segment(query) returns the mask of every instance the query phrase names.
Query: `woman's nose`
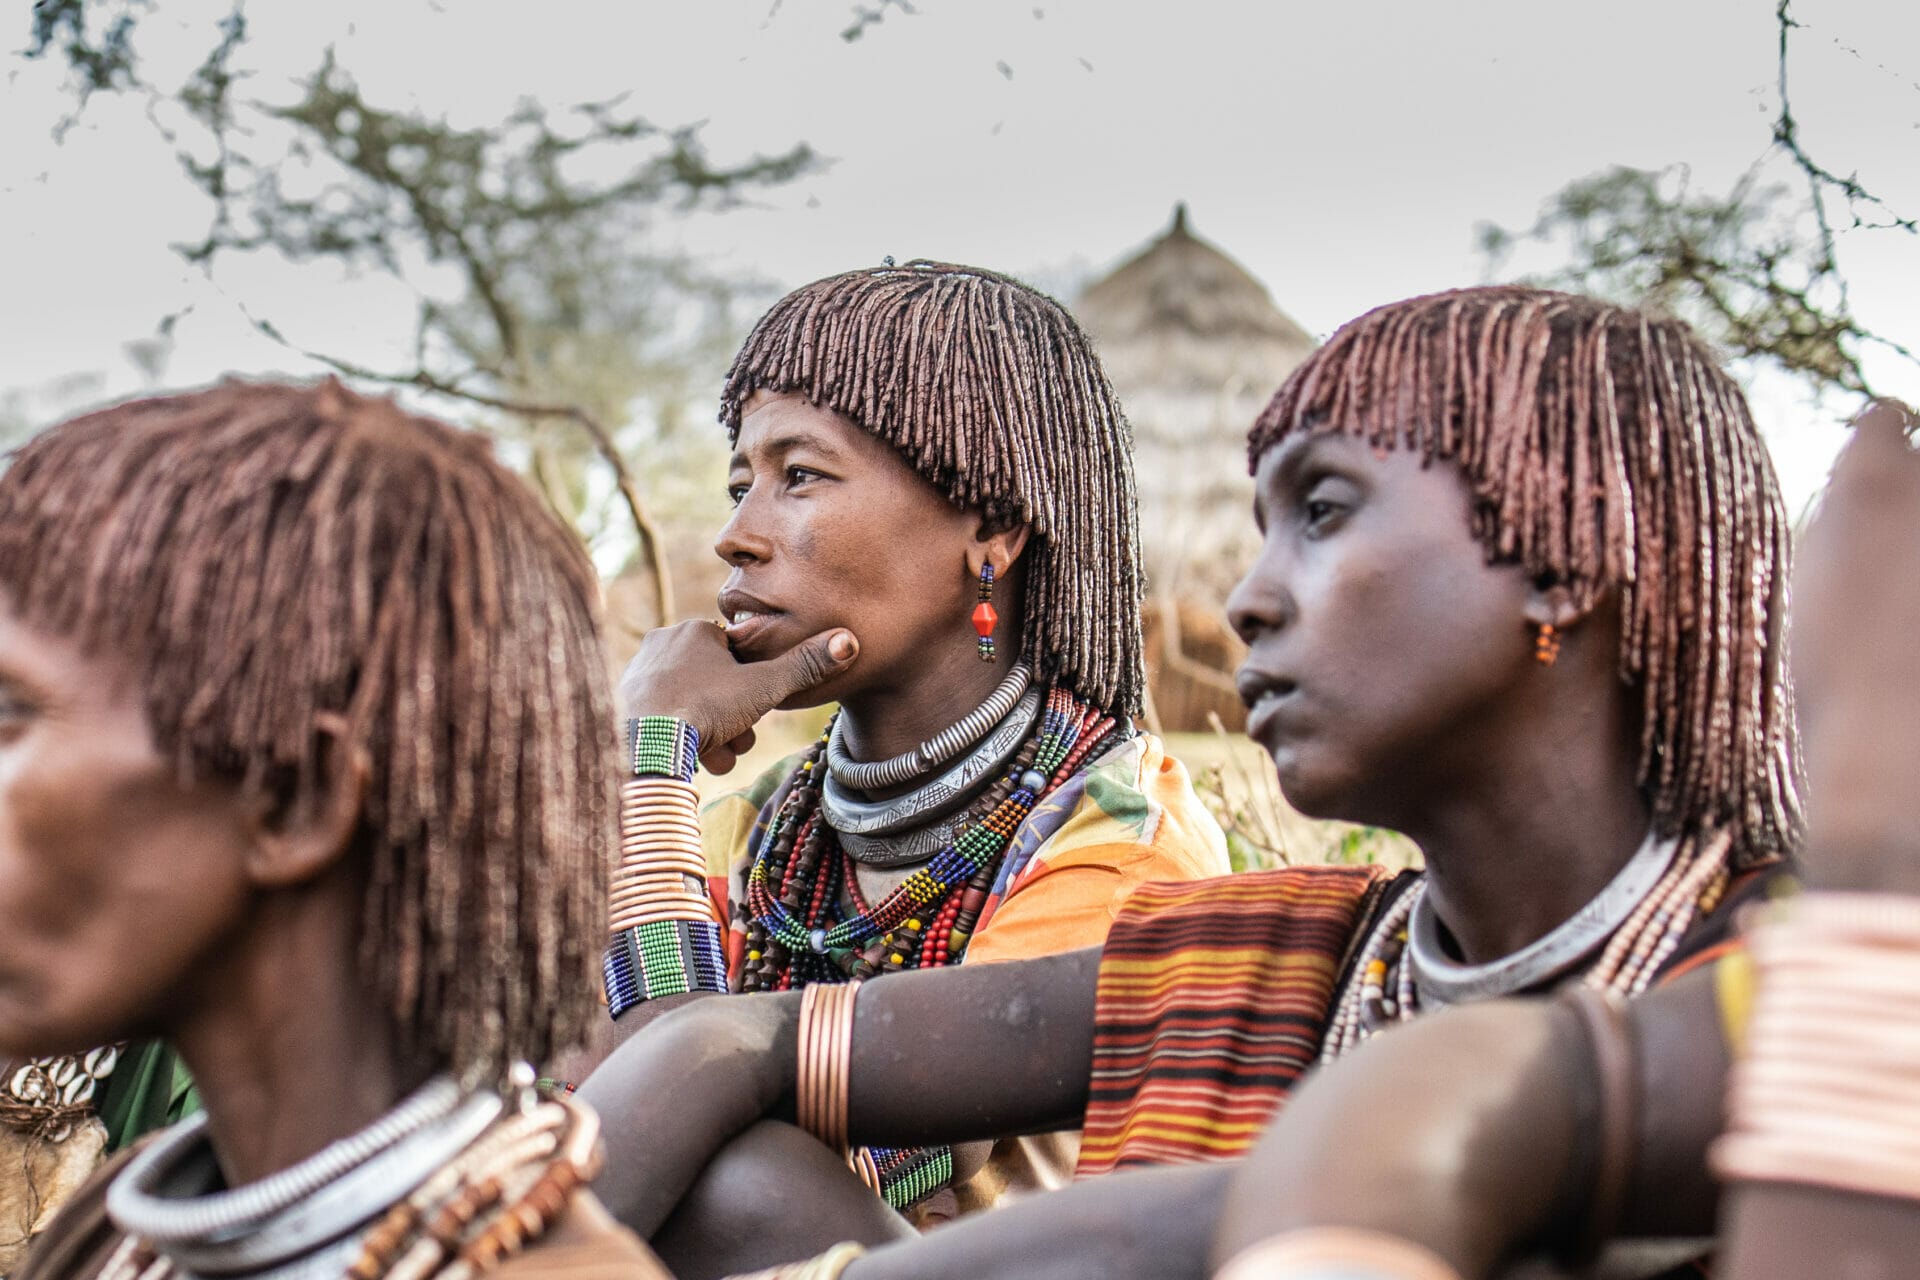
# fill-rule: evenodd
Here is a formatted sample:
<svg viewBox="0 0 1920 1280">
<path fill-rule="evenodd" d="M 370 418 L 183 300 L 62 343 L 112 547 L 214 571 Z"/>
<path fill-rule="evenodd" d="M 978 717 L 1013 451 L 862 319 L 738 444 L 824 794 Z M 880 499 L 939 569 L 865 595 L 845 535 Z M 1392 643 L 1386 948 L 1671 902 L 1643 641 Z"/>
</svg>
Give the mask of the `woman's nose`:
<svg viewBox="0 0 1920 1280">
<path fill-rule="evenodd" d="M 717 536 L 714 548 L 717 555 L 728 564 L 736 567 L 770 558 L 773 544 L 750 491 L 734 509 L 730 517 Z"/>
<path fill-rule="evenodd" d="M 1264 549 L 1229 594 L 1226 607 L 1229 624 L 1244 643 L 1252 645 L 1262 634 L 1285 627 L 1293 611 L 1292 599 L 1285 583 L 1283 568 L 1277 555 L 1270 550 Z"/>
</svg>

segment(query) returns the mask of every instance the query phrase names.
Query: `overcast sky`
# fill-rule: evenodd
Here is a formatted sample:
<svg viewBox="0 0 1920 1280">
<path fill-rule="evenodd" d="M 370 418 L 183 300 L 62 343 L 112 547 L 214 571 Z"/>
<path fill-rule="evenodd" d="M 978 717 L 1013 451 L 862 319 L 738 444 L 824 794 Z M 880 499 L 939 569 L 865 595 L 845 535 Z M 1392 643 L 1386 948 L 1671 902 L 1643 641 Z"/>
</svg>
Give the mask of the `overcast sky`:
<svg viewBox="0 0 1920 1280">
<path fill-rule="evenodd" d="M 246 63 L 262 96 L 278 96 L 331 45 L 371 98 L 481 124 L 528 95 L 556 105 L 630 92 L 632 105 L 664 125 L 706 121 L 705 136 L 721 159 L 807 142 L 833 163 L 749 209 L 669 227 L 666 236 L 716 261 L 788 285 L 888 256 L 937 256 L 1007 269 L 1057 287 L 1113 264 L 1162 228 L 1176 199 L 1189 202 L 1193 228 L 1244 263 L 1294 318 L 1318 334 L 1382 300 L 1486 278 L 1473 231 L 1482 220 L 1523 227 L 1557 187 L 1608 165 L 1689 166 L 1697 188 L 1721 192 L 1766 153 L 1776 101 L 1774 0 L 1407 2 L 1130 3 L 1119 0 L 919 0 L 846 42 L 851 0 L 550 0 L 540 5 L 443 0 L 339 0 L 327 5 L 254 4 Z M 300 344 L 378 363 L 404 362 L 414 298 L 394 285 L 266 259 L 229 262 L 209 281 L 168 248 L 204 232 L 206 212 L 137 103 L 98 100 L 58 147 L 49 130 L 67 108 L 57 67 L 8 57 L 0 104 L 0 391 L 28 389 L 50 404 L 67 375 L 104 373 L 92 396 L 126 394 L 144 385 L 122 345 L 188 305 L 164 378 L 177 386 L 237 372 L 313 372 L 250 328 L 248 313 L 270 317 Z M 1807 144 L 1834 171 L 1853 172 L 1909 215 L 1920 209 L 1920 7 L 1909 0 L 1800 0 L 1793 89 Z M 1920 239 L 1895 232 L 1852 232 L 1841 246 L 1857 312 L 1865 324 L 1920 349 Z M 1796 394 L 1768 381 L 1755 400 L 1795 499 L 1816 486 L 1836 436 Z M 225 2 L 165 0 L 147 20 L 142 42 L 157 77 L 200 56 Z M 1893 390 L 1920 400 L 1920 374 L 1877 355 L 1870 367 Z M 25 43 L 23 6 L 0 47 Z"/>
</svg>

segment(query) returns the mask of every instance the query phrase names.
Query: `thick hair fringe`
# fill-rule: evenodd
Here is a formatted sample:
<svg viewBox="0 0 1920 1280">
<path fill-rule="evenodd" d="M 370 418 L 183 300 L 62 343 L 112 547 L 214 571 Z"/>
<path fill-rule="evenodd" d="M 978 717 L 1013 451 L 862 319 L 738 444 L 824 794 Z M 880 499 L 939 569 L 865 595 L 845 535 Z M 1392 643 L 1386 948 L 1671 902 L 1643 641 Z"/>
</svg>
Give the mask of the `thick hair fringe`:
<svg viewBox="0 0 1920 1280">
<path fill-rule="evenodd" d="M 327 382 L 313 387 L 229 384 L 201 393 L 135 402 L 75 419 L 26 443 L 0 480 L 0 593 L 25 622 L 125 656 L 136 674 L 156 741 L 186 779 L 229 778 L 289 809 L 319 789 L 340 757 L 327 718 L 344 718 L 346 741 L 372 761 L 356 848 L 367 884 L 360 966 L 391 1018 L 402 1053 L 428 1056 L 464 1072 L 496 1072 L 513 1060 L 543 1061 L 584 1035 L 615 839 L 617 752 L 605 665 L 596 630 L 598 584 L 579 544 L 491 454 L 483 440 Z"/>
<path fill-rule="evenodd" d="M 1086 334 L 1057 302 L 1008 277 L 969 267 L 915 260 L 903 266 L 850 272 L 815 282 L 787 295 L 761 319 L 734 360 L 723 393 L 720 420 L 736 436 L 744 403 L 756 392 L 797 393 L 844 416 L 899 451 L 913 469 L 958 505 L 980 508 L 992 522 L 1030 527 L 1021 648 L 1042 679 L 1058 680 L 1102 709 L 1127 717 L 1138 712 L 1144 691 L 1141 621 L 1143 591 L 1130 430 Z"/>
<path fill-rule="evenodd" d="M 1292 374 L 1257 420 L 1249 437 L 1250 461 L 1296 432 L 1336 431 L 1457 463 L 1475 497 L 1474 530 L 1491 557 L 1563 585 L 1582 609 L 1616 592 L 1622 617 L 1620 673 L 1640 698 L 1640 776 L 1662 835 L 1722 826 L 1737 830 L 1736 860 L 1749 864 L 1792 850 L 1803 828 L 1797 742 L 1784 630 L 1791 548 L 1791 531 L 1769 456 L 1738 387 L 1685 324 L 1586 298 L 1518 287 L 1488 287 L 1416 298 L 1379 308 L 1347 324 Z"/>
</svg>

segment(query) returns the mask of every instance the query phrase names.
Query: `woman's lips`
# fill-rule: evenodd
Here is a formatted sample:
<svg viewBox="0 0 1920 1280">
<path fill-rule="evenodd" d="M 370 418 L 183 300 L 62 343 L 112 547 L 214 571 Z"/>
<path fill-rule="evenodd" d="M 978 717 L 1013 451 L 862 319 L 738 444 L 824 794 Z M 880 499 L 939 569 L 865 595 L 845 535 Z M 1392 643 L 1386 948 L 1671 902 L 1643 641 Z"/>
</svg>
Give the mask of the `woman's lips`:
<svg viewBox="0 0 1920 1280">
<path fill-rule="evenodd" d="M 1267 687 L 1260 692 L 1250 706 L 1247 722 L 1247 735 L 1251 738 L 1263 741 L 1282 724 L 1282 719 L 1289 711 L 1296 688 L 1290 681 Z"/>
<path fill-rule="evenodd" d="M 740 609 L 726 619 L 725 630 L 730 647 L 737 653 L 754 649 L 768 634 L 778 626 L 784 614 L 778 611 L 759 611 Z"/>
</svg>

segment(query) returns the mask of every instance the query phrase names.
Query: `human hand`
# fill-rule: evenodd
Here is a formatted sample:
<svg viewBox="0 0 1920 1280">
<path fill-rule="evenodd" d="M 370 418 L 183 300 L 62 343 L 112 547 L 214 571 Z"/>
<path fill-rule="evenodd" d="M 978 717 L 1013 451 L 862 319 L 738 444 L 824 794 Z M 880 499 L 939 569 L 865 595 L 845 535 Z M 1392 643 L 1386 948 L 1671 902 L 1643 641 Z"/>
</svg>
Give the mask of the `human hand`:
<svg viewBox="0 0 1920 1280">
<path fill-rule="evenodd" d="M 1824 888 L 1920 892 L 1920 459 L 1911 436 L 1920 424 L 1899 402 L 1879 399 L 1857 418 L 1815 516 L 1798 546 L 1792 609 L 1793 664 L 1808 782 L 1810 878 Z"/>
<path fill-rule="evenodd" d="M 858 654 L 858 640 L 844 627 L 824 631 L 773 657 L 754 662 L 742 662 L 729 650 L 724 629 L 708 621 L 690 621 L 649 631 L 619 683 L 619 700 L 624 716 L 672 716 L 690 723 L 700 734 L 701 761 L 711 773 L 725 774 L 754 743 L 753 728 L 767 713 L 798 694 L 819 686 L 851 665 Z"/>
</svg>

